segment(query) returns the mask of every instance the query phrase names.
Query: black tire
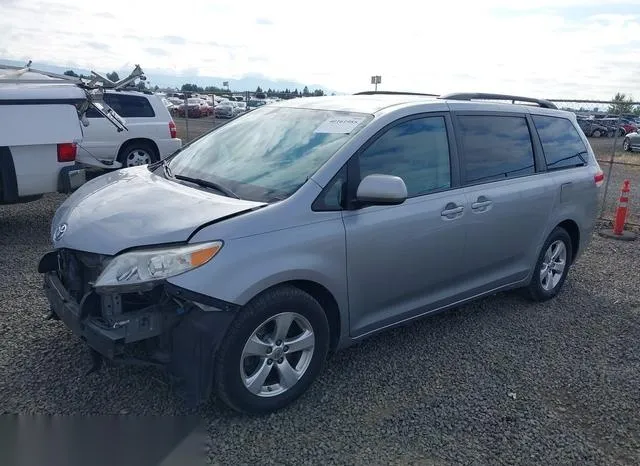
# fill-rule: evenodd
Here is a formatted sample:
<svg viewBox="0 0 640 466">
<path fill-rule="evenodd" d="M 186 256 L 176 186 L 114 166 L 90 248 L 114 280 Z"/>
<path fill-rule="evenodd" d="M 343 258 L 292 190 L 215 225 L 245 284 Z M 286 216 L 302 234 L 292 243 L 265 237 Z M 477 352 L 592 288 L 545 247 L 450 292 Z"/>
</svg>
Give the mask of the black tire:
<svg viewBox="0 0 640 466">
<path fill-rule="evenodd" d="M 556 227 L 551 233 L 545 242 L 538 257 L 531 281 L 524 291 L 527 297 L 531 300 L 539 302 L 546 301 L 553 298 L 560 292 L 568 274 L 570 268 L 573 251 L 571 238 L 565 229 L 561 227 Z M 540 275 L 544 263 L 545 255 L 549 247 L 557 241 L 562 241 L 566 250 L 565 266 L 562 272 L 560 279 L 554 287 L 550 290 L 544 289 Z"/>
<path fill-rule="evenodd" d="M 139 141 L 133 141 L 126 143 L 122 146 L 118 154 L 117 161 L 121 163 L 123 168 L 128 168 L 128 158 L 133 151 L 142 151 L 149 155 L 149 163 L 153 163 L 159 161 L 159 155 L 155 146 L 151 143 L 143 140 Z"/>
<path fill-rule="evenodd" d="M 623 149 L 626 151 L 631 152 L 632 150 L 630 140 L 628 137 L 626 137 L 623 142 Z"/>
<path fill-rule="evenodd" d="M 596 130 L 593 131 L 592 134 L 593 137 L 598 138 L 602 136 L 601 131 L 596 129 Z"/>
<path fill-rule="evenodd" d="M 302 395 L 322 371 L 329 349 L 329 327 L 326 315 L 322 307 L 312 296 L 294 286 L 281 286 L 269 290 L 256 297 L 240 310 L 228 330 L 217 352 L 214 365 L 214 389 L 219 399 L 234 410 L 249 414 L 264 414 L 279 410 L 290 404 Z M 306 318 L 311 327 L 315 337 L 314 349 L 307 369 L 296 383 L 281 394 L 267 397 L 262 397 L 250 392 L 243 382 L 240 368 L 243 350 L 246 342 L 261 325 L 270 318 L 282 312 L 294 312 Z"/>
</svg>

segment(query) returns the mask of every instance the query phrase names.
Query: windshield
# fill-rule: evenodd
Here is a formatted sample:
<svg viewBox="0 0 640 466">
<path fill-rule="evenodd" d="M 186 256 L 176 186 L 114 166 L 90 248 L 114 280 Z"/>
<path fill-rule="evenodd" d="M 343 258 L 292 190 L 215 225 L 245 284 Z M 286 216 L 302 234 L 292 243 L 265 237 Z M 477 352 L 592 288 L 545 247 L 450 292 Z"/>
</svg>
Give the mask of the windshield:
<svg viewBox="0 0 640 466">
<path fill-rule="evenodd" d="M 170 159 L 168 167 L 174 176 L 181 175 L 208 181 L 223 185 L 241 198 L 263 202 L 270 202 L 283 199 L 291 195 L 347 141 L 363 127 L 373 116 L 364 114 L 322 110 L 264 106 L 216 129 L 187 146 Z"/>
</svg>

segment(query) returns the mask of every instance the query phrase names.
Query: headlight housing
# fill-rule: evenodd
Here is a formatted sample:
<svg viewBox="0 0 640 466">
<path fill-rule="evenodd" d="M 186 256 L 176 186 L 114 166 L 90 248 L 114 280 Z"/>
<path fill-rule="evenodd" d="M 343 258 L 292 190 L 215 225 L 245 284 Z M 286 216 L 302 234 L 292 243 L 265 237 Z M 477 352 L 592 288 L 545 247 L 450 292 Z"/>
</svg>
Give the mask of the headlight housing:
<svg viewBox="0 0 640 466">
<path fill-rule="evenodd" d="M 209 262 L 219 251 L 223 245 L 222 241 L 209 242 L 175 247 L 146 249 L 136 250 L 124 253 L 113 258 L 104 269 L 94 284 L 95 288 L 123 287 L 150 284 L 192 270 Z"/>
</svg>

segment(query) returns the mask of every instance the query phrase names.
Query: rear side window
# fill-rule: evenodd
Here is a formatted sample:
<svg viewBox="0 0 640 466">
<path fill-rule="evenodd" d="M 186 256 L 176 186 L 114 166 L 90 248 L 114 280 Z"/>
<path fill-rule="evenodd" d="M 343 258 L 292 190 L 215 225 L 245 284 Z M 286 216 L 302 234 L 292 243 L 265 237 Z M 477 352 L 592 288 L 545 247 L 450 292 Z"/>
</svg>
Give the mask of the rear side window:
<svg viewBox="0 0 640 466">
<path fill-rule="evenodd" d="M 153 109 L 147 98 L 140 96 L 125 95 L 108 93 L 104 95 L 104 101 L 117 113 L 124 118 L 147 117 L 156 117 Z"/>
<path fill-rule="evenodd" d="M 361 179 L 370 174 L 383 174 L 394 175 L 402 178 L 406 185 L 409 198 L 451 187 L 449 149 L 446 126 L 444 117 L 439 116 L 414 119 L 397 124 L 388 130 L 377 139 L 365 151 L 360 154 L 359 161 Z"/>
<path fill-rule="evenodd" d="M 580 166 L 585 164 L 587 149 L 575 127 L 570 120 L 563 118 L 547 116 L 533 115 L 532 119 L 540 137 L 547 166 L 550 169 L 556 169 Z"/>
<path fill-rule="evenodd" d="M 493 181 L 535 173 L 534 153 L 528 125 L 525 117 L 509 116 L 493 116 L 475 115 L 473 116 L 459 116 L 458 120 L 463 150 L 463 175 L 467 184 Z"/>
</svg>

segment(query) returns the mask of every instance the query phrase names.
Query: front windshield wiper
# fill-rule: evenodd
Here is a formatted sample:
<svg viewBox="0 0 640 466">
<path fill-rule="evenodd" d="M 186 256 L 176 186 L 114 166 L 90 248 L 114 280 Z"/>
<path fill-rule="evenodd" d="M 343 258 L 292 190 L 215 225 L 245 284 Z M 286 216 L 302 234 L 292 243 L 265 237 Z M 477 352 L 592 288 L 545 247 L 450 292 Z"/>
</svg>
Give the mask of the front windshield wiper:
<svg viewBox="0 0 640 466">
<path fill-rule="evenodd" d="M 164 162 L 163 160 L 162 165 L 164 172 L 166 178 L 174 178 L 168 163 L 165 160 Z"/>
<path fill-rule="evenodd" d="M 219 191 L 229 197 L 240 199 L 238 195 L 228 188 L 218 183 L 211 181 L 199 178 L 194 178 L 178 174 L 173 176 L 173 178 L 184 181 L 196 184 L 200 186 L 214 189 Z M 165 172 L 166 174 L 168 169 L 170 174 L 169 166 L 165 166 Z"/>
</svg>

